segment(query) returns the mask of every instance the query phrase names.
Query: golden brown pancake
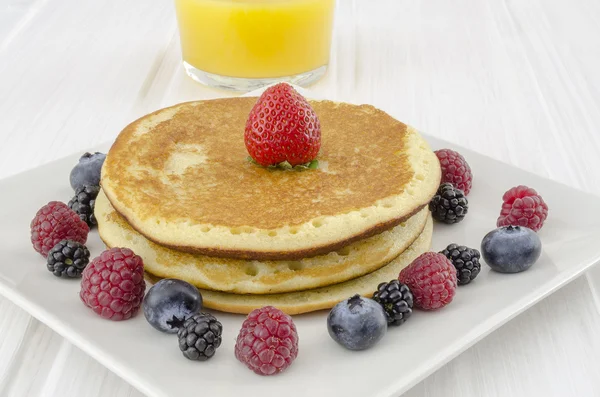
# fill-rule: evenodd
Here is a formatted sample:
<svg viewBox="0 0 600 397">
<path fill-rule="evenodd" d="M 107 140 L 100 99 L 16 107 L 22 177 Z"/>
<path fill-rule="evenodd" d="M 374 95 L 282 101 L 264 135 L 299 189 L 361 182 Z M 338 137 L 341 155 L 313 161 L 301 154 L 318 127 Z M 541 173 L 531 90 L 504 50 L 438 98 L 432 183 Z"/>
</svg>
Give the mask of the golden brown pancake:
<svg viewBox="0 0 600 397">
<path fill-rule="evenodd" d="M 95 212 L 100 236 L 108 247 L 127 247 L 143 258 L 146 270 L 159 277 L 182 279 L 200 288 L 227 292 L 253 294 L 268 294 L 303 290 L 325 286 L 355 278 L 379 269 L 395 258 L 417 239 L 425 226 L 429 209 L 424 209 L 399 226 L 367 239 L 356 242 L 339 251 L 300 260 L 265 261 L 218 258 L 178 251 L 161 246 L 150 241 L 136 231 L 113 209 L 102 190 L 96 199 Z"/>
<path fill-rule="evenodd" d="M 311 103 L 322 125 L 322 142 L 318 170 L 288 171 L 263 168 L 249 161 L 243 138 L 245 122 L 256 98 L 230 98 L 186 103 L 157 111 L 134 122 L 123 130 L 109 152 L 102 171 L 102 186 L 112 205 L 138 231 L 152 241 L 175 249 L 214 256 L 248 259 L 300 259 L 327 253 L 395 227 L 415 214 L 429 202 L 439 185 L 440 169 L 436 156 L 416 131 L 372 106 L 318 101 Z"/>
<path fill-rule="evenodd" d="M 420 255 L 430 249 L 433 227 L 432 216 L 428 213 L 428 220 L 424 230 L 411 246 L 390 263 L 376 271 L 355 279 L 325 287 L 304 291 L 265 295 L 244 295 L 205 290 L 200 290 L 203 298 L 204 307 L 225 312 L 246 314 L 255 309 L 270 305 L 274 306 L 291 315 L 304 313 L 331 308 L 339 302 L 350 297 L 356 293 L 366 297 L 371 297 L 379 284 L 397 278 L 400 271 Z M 159 278 L 147 273 L 151 282 L 156 282 Z"/>
</svg>

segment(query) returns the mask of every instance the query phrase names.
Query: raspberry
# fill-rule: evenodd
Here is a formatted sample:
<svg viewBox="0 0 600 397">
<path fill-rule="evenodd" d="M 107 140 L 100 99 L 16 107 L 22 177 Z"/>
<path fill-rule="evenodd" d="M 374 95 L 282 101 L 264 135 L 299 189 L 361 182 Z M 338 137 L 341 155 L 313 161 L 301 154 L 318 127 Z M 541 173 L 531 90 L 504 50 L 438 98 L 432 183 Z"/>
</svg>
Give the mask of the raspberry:
<svg viewBox="0 0 600 397">
<path fill-rule="evenodd" d="M 61 202 L 53 201 L 40 208 L 30 224 L 31 234 L 31 241 L 35 250 L 43 256 L 47 257 L 49 251 L 62 240 L 71 240 L 82 244 L 86 243 L 89 227 L 80 217 L 65 204 Z"/>
<path fill-rule="evenodd" d="M 143 276 L 144 268 L 142 259 L 127 248 L 113 248 L 103 252 L 100 256 L 96 258 L 83 270 L 80 297 L 85 305 L 104 318 L 117 321 L 129 319 L 137 313 L 141 305 L 146 287 Z"/>
<path fill-rule="evenodd" d="M 295 325 L 291 317 L 271 305 L 252 311 L 242 325 L 235 347 L 235 357 L 258 375 L 272 375 L 281 372 L 291 365 L 298 353 L 298 337 Z"/>
<path fill-rule="evenodd" d="M 400 272 L 398 279 L 409 287 L 414 299 L 414 306 L 423 310 L 434 310 L 443 307 L 451 302 L 455 294 L 457 286 L 457 272 L 450 260 L 440 253 L 426 252 L 418 257 L 407 267 Z"/>
<path fill-rule="evenodd" d="M 540 195 L 534 189 L 521 185 L 509 189 L 503 196 L 503 203 L 500 215 L 497 221 L 497 226 L 520 226 L 527 227 L 537 232 L 541 229 L 548 214 L 548 207 Z"/>
<path fill-rule="evenodd" d="M 454 187 L 463 191 L 466 197 L 469 193 L 472 186 L 472 174 L 470 166 L 462 155 L 455 151 L 448 149 L 435 150 L 435 153 L 439 160 L 441 166 L 442 174 L 441 183 L 451 183 Z"/>
</svg>

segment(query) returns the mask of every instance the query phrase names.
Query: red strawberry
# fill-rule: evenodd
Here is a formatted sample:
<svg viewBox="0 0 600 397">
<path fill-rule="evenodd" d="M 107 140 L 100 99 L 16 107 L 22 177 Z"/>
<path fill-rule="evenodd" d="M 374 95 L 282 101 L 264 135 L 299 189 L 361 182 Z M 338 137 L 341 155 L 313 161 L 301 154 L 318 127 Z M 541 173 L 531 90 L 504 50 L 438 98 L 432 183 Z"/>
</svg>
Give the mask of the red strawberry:
<svg viewBox="0 0 600 397">
<path fill-rule="evenodd" d="M 260 97 L 251 111 L 246 124 L 244 137 L 246 148 L 253 159 L 262 166 L 276 165 L 285 161 L 294 166 L 307 163 L 315 159 L 320 148 L 321 140 L 321 129 L 319 119 L 306 99 L 299 94 L 293 87 L 285 83 L 280 83 L 267 89 Z"/>
</svg>

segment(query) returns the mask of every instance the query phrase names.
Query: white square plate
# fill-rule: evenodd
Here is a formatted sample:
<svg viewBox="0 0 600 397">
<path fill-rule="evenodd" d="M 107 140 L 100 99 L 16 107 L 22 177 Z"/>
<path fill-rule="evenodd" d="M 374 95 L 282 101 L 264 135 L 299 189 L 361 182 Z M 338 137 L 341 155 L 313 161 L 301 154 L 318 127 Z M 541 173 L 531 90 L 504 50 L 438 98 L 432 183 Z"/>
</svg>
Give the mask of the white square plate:
<svg viewBox="0 0 600 397">
<path fill-rule="evenodd" d="M 500 208 L 502 194 L 511 187 L 522 184 L 537 188 L 549 205 L 549 219 L 540 233 L 544 252 L 536 265 L 524 273 L 512 275 L 493 273 L 485 264 L 477 279 L 469 285 L 460 287 L 452 304 L 436 312 L 417 312 L 401 327 L 389 329 L 385 338 L 372 349 L 361 352 L 348 352 L 331 340 L 326 330 L 326 311 L 294 317 L 300 338 L 299 357 L 285 373 L 271 377 L 259 377 L 235 360 L 233 352 L 235 339 L 244 317 L 217 313 L 224 327 L 223 342 L 214 358 L 203 363 L 186 360 L 179 351 L 176 336 L 159 333 L 149 326 L 141 313 L 130 321 L 114 322 L 101 319 L 79 301 L 79 281 L 57 279 L 46 270 L 44 260 L 33 249 L 29 240 L 29 223 L 37 210 L 51 200 L 68 201 L 73 193 L 68 182 L 69 173 L 80 153 L 25 173 L 1 181 L 0 232 L 3 260 L 0 269 L 0 292 L 32 314 L 146 394 L 155 397 L 195 395 L 238 397 L 245 396 L 285 395 L 289 397 L 306 396 L 386 397 L 397 396 L 505 322 L 574 278 L 600 259 L 600 199 L 538 177 L 464 149 L 457 148 L 468 160 L 475 174 L 474 187 L 469 196 L 470 211 L 464 221 L 454 226 L 436 224 L 432 247 L 437 252 L 453 241 L 478 249 L 483 236 L 494 227 Z M 98 255 L 104 247 L 94 230 L 89 236 L 88 245 L 93 256 Z M 434 149 L 455 146 L 430 137 L 429 141 Z M 106 152 L 108 145 L 96 149 Z"/>
</svg>

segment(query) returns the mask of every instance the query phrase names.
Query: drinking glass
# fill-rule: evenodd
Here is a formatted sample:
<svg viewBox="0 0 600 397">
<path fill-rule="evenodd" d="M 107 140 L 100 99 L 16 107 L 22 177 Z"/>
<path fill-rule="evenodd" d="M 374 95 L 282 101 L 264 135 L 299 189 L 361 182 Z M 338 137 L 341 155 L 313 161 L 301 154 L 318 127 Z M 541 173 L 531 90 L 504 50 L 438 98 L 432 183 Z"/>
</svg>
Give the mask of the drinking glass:
<svg viewBox="0 0 600 397">
<path fill-rule="evenodd" d="M 249 91 L 276 82 L 285 81 L 300 85 L 308 85 L 320 79 L 325 73 L 329 62 L 335 4 L 335 0 L 175 0 L 176 10 L 180 35 L 183 64 L 187 73 L 192 79 L 210 86 L 243 91 Z"/>
</svg>

